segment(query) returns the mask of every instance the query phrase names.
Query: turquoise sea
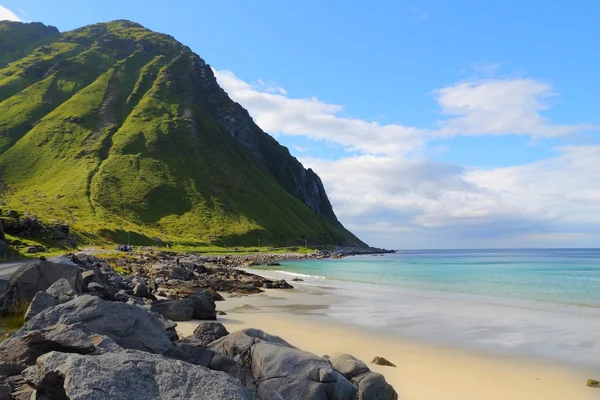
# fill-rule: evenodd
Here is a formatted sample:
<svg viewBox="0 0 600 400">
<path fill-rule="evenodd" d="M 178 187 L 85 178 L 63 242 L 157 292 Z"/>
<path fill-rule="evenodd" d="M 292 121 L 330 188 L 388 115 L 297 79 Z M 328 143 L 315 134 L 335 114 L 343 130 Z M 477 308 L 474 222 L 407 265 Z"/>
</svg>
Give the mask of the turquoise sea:
<svg viewBox="0 0 600 400">
<path fill-rule="evenodd" d="M 405 251 L 383 256 L 361 256 L 338 259 L 309 260 L 284 262 L 278 266 L 254 268 L 255 273 L 277 279 L 299 278 L 303 280 L 291 282 L 297 290 L 321 294 L 314 301 L 323 306 L 312 314 L 363 329 L 371 329 L 397 337 L 456 347 L 461 347 L 513 356 L 555 361 L 596 371 L 600 370 L 600 249 L 534 249 L 529 250 L 461 250 Z M 275 296 L 286 296 L 283 291 Z"/>
<path fill-rule="evenodd" d="M 296 276 L 310 282 L 325 280 L 366 283 L 409 289 L 491 296 L 507 299 L 519 299 L 591 307 L 600 307 L 600 249 L 520 249 L 516 250 L 423 250 L 399 251 L 395 254 L 380 256 L 358 256 L 335 260 L 331 259 L 282 262 L 280 266 L 260 268 L 266 270 L 279 271 L 284 275 Z"/>
</svg>

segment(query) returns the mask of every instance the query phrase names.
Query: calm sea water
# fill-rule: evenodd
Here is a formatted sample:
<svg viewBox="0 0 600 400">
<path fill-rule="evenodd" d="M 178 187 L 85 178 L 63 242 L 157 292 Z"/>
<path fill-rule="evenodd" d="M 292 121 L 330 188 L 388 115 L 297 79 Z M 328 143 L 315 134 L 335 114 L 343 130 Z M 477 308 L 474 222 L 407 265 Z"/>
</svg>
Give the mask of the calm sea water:
<svg viewBox="0 0 600 400">
<path fill-rule="evenodd" d="M 278 266 L 260 268 L 271 272 L 280 271 L 282 275 L 296 275 L 308 282 L 326 280 L 365 283 L 419 290 L 480 295 L 509 299 L 519 299 L 560 304 L 590 307 L 600 307 L 600 249 L 533 249 L 529 250 L 462 250 L 402 251 L 392 255 L 350 257 L 338 260 L 313 260 L 285 262 Z"/>
</svg>

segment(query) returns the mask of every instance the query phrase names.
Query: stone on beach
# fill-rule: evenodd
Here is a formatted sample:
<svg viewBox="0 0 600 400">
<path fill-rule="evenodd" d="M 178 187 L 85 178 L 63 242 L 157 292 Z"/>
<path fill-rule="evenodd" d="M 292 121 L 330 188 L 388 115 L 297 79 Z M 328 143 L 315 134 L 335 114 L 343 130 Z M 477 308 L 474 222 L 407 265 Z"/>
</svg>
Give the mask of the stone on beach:
<svg viewBox="0 0 600 400">
<path fill-rule="evenodd" d="M 383 375 L 371 371 L 366 364 L 349 354 L 336 353 L 328 358 L 333 368 L 347 379 L 358 387 L 358 398 L 362 400 L 397 400 L 398 396 L 393 387 L 387 383 Z"/>
<path fill-rule="evenodd" d="M 354 399 L 357 393 L 357 388 L 332 368 L 330 363 L 325 359 L 298 349 L 292 346 L 284 340 L 276 336 L 269 335 L 259 329 L 246 329 L 241 331 L 235 332 L 212 343 L 210 348 L 221 354 L 232 358 L 245 368 L 245 375 L 249 378 L 244 381 L 246 386 L 255 391 L 257 398 L 265 400 L 276 399 L 296 400 L 307 399 L 316 399 L 347 400 Z"/>
<path fill-rule="evenodd" d="M 72 299 L 77 295 L 76 291 L 66 279 L 61 278 L 44 291 L 39 291 L 34 297 L 25 314 L 25 321 L 27 321 L 45 309 L 68 301 Z"/>
<path fill-rule="evenodd" d="M 396 365 L 388 360 L 382 357 L 381 357 L 378 356 L 374 358 L 371 363 L 374 364 L 382 366 L 387 366 L 396 367 Z"/>
</svg>

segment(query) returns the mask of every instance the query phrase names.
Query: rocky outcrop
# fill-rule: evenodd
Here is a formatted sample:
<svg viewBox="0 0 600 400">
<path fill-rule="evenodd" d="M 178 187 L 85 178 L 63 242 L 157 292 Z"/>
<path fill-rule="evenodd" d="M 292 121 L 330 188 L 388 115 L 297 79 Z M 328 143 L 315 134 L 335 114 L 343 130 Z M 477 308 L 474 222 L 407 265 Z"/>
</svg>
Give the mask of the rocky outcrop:
<svg viewBox="0 0 600 400">
<path fill-rule="evenodd" d="M 25 303 L 31 301 L 37 292 L 46 290 L 54 283 L 62 278 L 66 279 L 77 292 L 81 292 L 82 288 L 82 278 L 81 273 L 78 267 L 74 265 L 54 263 L 42 260 L 32 262 L 23 264 L 11 277 L 5 291 L 0 297 L 0 315 L 10 312 L 13 307 L 17 303 Z"/>
<path fill-rule="evenodd" d="M 165 325 L 153 314 L 138 306 L 120 302 L 103 301 L 97 297 L 89 295 L 82 295 L 68 302 L 45 309 L 26 323 L 24 329 L 29 331 L 42 329 L 57 324 L 69 324 L 81 323 L 90 331 L 96 334 L 108 336 L 123 348 L 140 350 L 158 354 L 162 354 L 172 347 L 172 343 L 166 331 Z"/>
<path fill-rule="evenodd" d="M 150 306 L 150 310 L 174 321 L 187 321 L 191 319 L 212 320 L 216 320 L 216 308 L 215 303 L 210 293 L 203 291 L 179 300 L 155 300 Z"/>
<path fill-rule="evenodd" d="M 383 375 L 371 371 L 365 363 L 348 354 L 336 353 L 328 358 L 333 368 L 347 379 L 358 387 L 358 399 L 363 400 L 397 400 L 398 396 L 392 386 L 387 383 Z"/>
<path fill-rule="evenodd" d="M 225 336 L 229 335 L 229 333 L 223 324 L 216 322 L 205 322 L 198 325 L 194 331 L 192 336 L 184 339 L 184 341 L 198 347 L 207 347 L 213 342 Z"/>
<path fill-rule="evenodd" d="M 53 284 L 45 291 L 38 292 L 34 297 L 25 314 L 25 321 L 27 321 L 45 309 L 71 300 L 77 295 L 77 292 L 66 279 L 62 278 Z"/>
<path fill-rule="evenodd" d="M 92 333 L 82 324 L 68 325 L 59 324 L 36 330 L 24 330 L 20 331 L 0 344 L 0 377 L 6 377 L 20 374 L 26 368 L 34 364 L 38 357 L 51 351 L 59 351 L 67 353 L 90 354 L 100 349 L 111 349 L 114 344 L 111 340 Z"/>
<path fill-rule="evenodd" d="M 350 400 L 356 398 L 357 388 L 332 368 L 331 364 L 325 359 L 310 353 L 304 352 L 292 346 L 279 337 L 269 335 L 262 331 L 255 329 L 247 329 L 235 332 L 212 343 L 210 348 L 221 354 L 232 358 L 245 368 L 245 378 L 243 383 L 256 393 L 258 399 L 277 399 L 296 400 L 311 399 Z"/>
<path fill-rule="evenodd" d="M 35 365 L 24 372 L 25 380 L 41 395 L 51 399 L 94 400 L 118 399 L 170 400 L 188 399 L 193 400 L 252 400 L 252 395 L 239 382 L 227 374 L 184 362 L 139 351 L 125 350 L 123 351 L 90 356 L 52 352 L 39 357 Z"/>
</svg>

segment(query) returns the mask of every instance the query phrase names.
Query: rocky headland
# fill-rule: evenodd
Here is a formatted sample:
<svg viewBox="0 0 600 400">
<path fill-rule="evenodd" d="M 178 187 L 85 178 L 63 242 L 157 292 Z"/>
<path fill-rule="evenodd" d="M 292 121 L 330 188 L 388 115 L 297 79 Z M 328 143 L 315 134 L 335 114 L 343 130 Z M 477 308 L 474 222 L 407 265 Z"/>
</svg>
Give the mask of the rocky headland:
<svg viewBox="0 0 600 400">
<path fill-rule="evenodd" d="M 339 251 L 308 254 L 254 254 L 246 256 L 210 256 L 156 252 L 140 252 L 117 257 L 102 257 L 81 253 L 24 263 L 12 276 L 0 298 L 0 313 L 6 317 L 25 309 L 25 325 L 4 339 L 0 346 L 0 399 L 254 399 L 380 399 L 397 399 L 397 394 L 381 374 L 371 371 L 364 363 L 348 354 L 334 354 L 322 357 L 298 349 L 281 338 L 257 329 L 247 329 L 230 333 L 218 320 L 216 302 L 224 300 L 220 293 L 254 294 L 269 288 L 293 288 L 288 282 L 269 280 L 237 268 L 251 265 L 274 263 L 286 259 L 344 256 L 352 251 Z M 193 320 L 206 320 L 188 337 L 179 337 L 175 329 L 178 321 Z"/>
</svg>

